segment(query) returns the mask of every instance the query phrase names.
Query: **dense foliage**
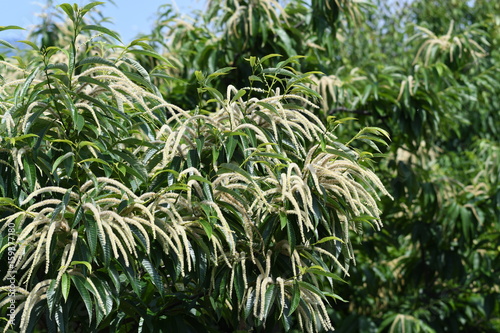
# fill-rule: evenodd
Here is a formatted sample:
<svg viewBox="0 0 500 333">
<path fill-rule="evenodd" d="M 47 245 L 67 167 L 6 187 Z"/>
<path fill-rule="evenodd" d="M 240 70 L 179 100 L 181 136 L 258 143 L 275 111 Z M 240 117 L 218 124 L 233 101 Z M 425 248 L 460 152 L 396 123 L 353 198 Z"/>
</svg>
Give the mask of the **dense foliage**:
<svg viewBox="0 0 500 333">
<path fill-rule="evenodd" d="M 16 271 L 14 324 L 4 331 L 162 331 L 320 331 L 336 329 L 341 332 L 496 332 L 500 330 L 500 231 L 500 118 L 499 83 L 500 4 L 490 1 L 410 1 L 401 5 L 338 0 L 282 1 L 209 0 L 206 10 L 188 18 L 167 5 L 158 8 L 158 19 L 151 33 L 123 46 L 117 33 L 107 28 L 98 2 L 81 7 L 69 5 L 48 6 L 44 20 L 32 33 L 23 51 L 2 40 L 6 51 L 0 59 L 0 265 Z M 0 299 L 4 323 L 8 321 L 9 280 L 5 278 Z M 2 268 L 2 279 L 10 274 Z"/>
</svg>

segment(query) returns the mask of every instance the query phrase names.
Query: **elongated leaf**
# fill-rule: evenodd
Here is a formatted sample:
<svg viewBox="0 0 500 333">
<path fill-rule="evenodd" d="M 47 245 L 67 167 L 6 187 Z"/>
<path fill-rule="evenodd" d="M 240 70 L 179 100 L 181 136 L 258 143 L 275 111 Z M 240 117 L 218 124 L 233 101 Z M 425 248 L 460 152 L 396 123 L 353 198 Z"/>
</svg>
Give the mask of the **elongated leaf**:
<svg viewBox="0 0 500 333">
<path fill-rule="evenodd" d="M 79 165 L 82 164 L 89 162 L 93 162 L 105 165 L 109 167 L 111 167 L 111 165 L 105 161 L 101 159 L 97 158 L 89 158 L 78 162 Z"/>
<path fill-rule="evenodd" d="M 89 321 L 90 322 L 92 322 L 93 308 L 93 301 L 91 296 L 88 290 L 87 290 L 85 278 L 77 275 L 70 275 L 72 281 L 79 293 L 86 307 L 88 315 Z"/>
<path fill-rule="evenodd" d="M 219 170 L 218 174 L 225 173 L 225 170 L 233 171 L 242 175 L 249 180 L 253 182 L 252 176 L 246 171 L 242 169 L 238 166 L 234 164 L 230 163 L 222 163 L 220 167 L 220 172 Z"/>
<path fill-rule="evenodd" d="M 290 309 L 289 311 L 289 315 L 292 315 L 297 308 L 299 304 L 301 297 L 300 287 L 299 286 L 298 281 L 294 281 L 293 288 L 291 296 L 292 296 L 291 301 Z"/>
<path fill-rule="evenodd" d="M 10 26 L 0 26 L 0 31 L 11 30 L 16 30 L 14 29 L 22 30 L 26 30 L 23 28 L 18 26 L 12 25 L 8 25 Z"/>
<path fill-rule="evenodd" d="M 326 242 L 334 240 L 334 241 L 338 241 L 342 243 L 344 243 L 345 242 L 341 239 L 335 236 L 328 236 L 321 239 L 317 242 L 312 245 L 315 245 L 320 244 Z"/>
<path fill-rule="evenodd" d="M 163 282 L 161 277 L 150 261 L 146 258 L 141 259 L 141 263 L 144 268 L 150 276 L 154 285 L 155 285 L 161 295 L 163 295 L 164 291 Z"/>
<path fill-rule="evenodd" d="M 299 286 L 302 288 L 307 289 L 310 291 L 311 291 L 321 297 L 324 298 L 324 295 L 322 291 L 317 287 L 307 282 L 303 281 L 298 281 Z"/>
<path fill-rule="evenodd" d="M 79 61 L 76 66 L 77 67 L 89 64 L 100 64 L 109 66 L 114 67 L 114 62 L 111 61 L 107 59 L 101 58 L 103 57 L 94 56 L 90 56 L 92 57 L 87 57 Z M 89 78 L 87 77 L 82 77 L 82 79 L 85 78 Z"/>
<path fill-rule="evenodd" d="M 54 173 L 57 168 L 61 162 L 68 158 L 75 155 L 74 154 L 73 152 L 69 152 L 65 154 L 56 159 L 56 160 L 53 165 L 52 168 L 51 172 Z M 69 174 L 68 176 L 70 176 Z"/>
<path fill-rule="evenodd" d="M 25 173 L 29 188 L 32 192 L 35 188 L 36 180 L 36 171 L 35 164 L 30 160 L 32 159 L 25 158 L 23 161 L 23 165 Z"/>
<path fill-rule="evenodd" d="M 296 234 L 294 228 L 293 223 L 288 222 L 287 224 L 286 222 L 287 234 L 287 239 L 290 247 L 290 251 L 293 252 L 295 250 L 296 242 Z"/>
<path fill-rule="evenodd" d="M 170 67 L 175 67 L 165 58 L 159 54 L 155 52 L 146 50 L 138 49 L 129 49 L 128 51 L 129 53 L 141 55 L 148 56 L 155 58 L 162 61 L 165 64 Z"/>
<path fill-rule="evenodd" d="M 95 1 L 96 2 L 92 2 L 86 5 L 82 8 L 81 9 L 81 13 L 84 15 L 88 12 L 93 8 L 99 5 L 104 4 L 105 4 L 105 2 L 101 2 Z"/>
<path fill-rule="evenodd" d="M 238 202 L 245 206 L 249 205 L 248 204 L 246 199 L 237 192 L 231 189 L 227 188 L 223 186 L 219 186 L 214 190 L 217 191 L 224 192 L 230 195 L 235 198 Z"/>
<path fill-rule="evenodd" d="M 52 217 L 51 221 L 53 221 L 57 219 L 58 215 L 62 213 L 64 214 L 64 212 L 69 202 L 71 193 L 72 193 L 72 188 L 71 188 L 67 190 L 63 197 L 63 199 L 56 207 L 52 213 Z"/>
<path fill-rule="evenodd" d="M 267 286 L 267 289 L 265 295 L 265 304 L 264 311 L 265 317 L 267 317 L 269 313 L 269 311 L 274 302 L 274 300 L 276 296 L 277 289 L 275 284 L 271 284 Z"/>
<path fill-rule="evenodd" d="M 39 71 L 39 70 L 38 66 L 33 71 L 26 79 L 20 91 L 15 96 L 15 103 L 16 105 L 21 102 L 24 98 L 31 84 L 36 77 Z"/>
<path fill-rule="evenodd" d="M 234 102 L 242 97 L 246 94 L 246 91 L 242 89 L 238 91 L 236 95 L 232 98 L 230 103 L 234 103 Z"/>
<path fill-rule="evenodd" d="M 16 48 L 10 43 L 4 40 L 0 40 L 0 44 L 1 44 L 9 48 L 14 49 Z"/>
<path fill-rule="evenodd" d="M 86 220 L 85 222 L 85 226 L 86 240 L 89 247 L 90 252 L 91 256 L 94 256 L 96 252 L 97 248 L 98 236 L 98 228 L 97 224 L 98 223 L 93 220 Z M 83 211 L 82 214 L 83 216 Z"/>
<path fill-rule="evenodd" d="M 343 299 L 342 297 L 334 293 L 324 292 L 324 295 L 328 297 L 330 297 L 336 300 L 343 301 L 341 302 L 347 303 L 348 301 Z"/>
<path fill-rule="evenodd" d="M 275 57 L 282 57 L 282 55 L 278 54 L 270 54 L 268 55 L 267 55 L 261 58 L 260 61 L 261 64 L 265 63 L 267 60 Z"/>
<path fill-rule="evenodd" d="M 65 272 L 62 276 L 61 281 L 61 289 L 62 295 L 65 301 L 66 302 L 67 302 L 70 290 L 71 284 L 70 278 L 68 274 L 66 273 Z"/>
<path fill-rule="evenodd" d="M 341 278 L 337 275 L 333 273 L 325 271 L 326 270 L 320 269 L 314 269 L 308 268 L 307 270 L 307 274 L 308 273 L 316 275 L 320 275 L 332 278 L 338 281 L 345 283 L 348 283 L 343 279 Z"/>
<path fill-rule="evenodd" d="M 75 14 L 73 6 L 67 3 L 62 3 L 64 4 L 60 4 L 59 6 L 68 16 L 71 20 L 71 21 L 75 22 Z"/>
<path fill-rule="evenodd" d="M 58 69 L 66 73 L 68 72 L 68 66 L 64 63 L 58 63 L 54 64 L 50 64 L 46 66 L 46 70 L 54 69 Z"/>
<path fill-rule="evenodd" d="M 203 219 L 199 219 L 198 221 L 202 226 L 206 234 L 209 239 L 212 237 L 213 227 L 212 229 L 212 225 L 208 220 L 201 218 Z"/>
<path fill-rule="evenodd" d="M 90 263 L 86 261 L 73 261 L 69 264 L 72 266 L 81 264 L 85 266 L 88 270 L 89 274 L 93 273 L 92 272 L 92 267 Z"/>
<path fill-rule="evenodd" d="M 82 31 L 97 31 L 109 36 L 121 42 L 121 41 L 120 37 L 118 33 L 102 26 L 94 25 L 84 25 L 86 26 L 82 27 Z"/>
</svg>

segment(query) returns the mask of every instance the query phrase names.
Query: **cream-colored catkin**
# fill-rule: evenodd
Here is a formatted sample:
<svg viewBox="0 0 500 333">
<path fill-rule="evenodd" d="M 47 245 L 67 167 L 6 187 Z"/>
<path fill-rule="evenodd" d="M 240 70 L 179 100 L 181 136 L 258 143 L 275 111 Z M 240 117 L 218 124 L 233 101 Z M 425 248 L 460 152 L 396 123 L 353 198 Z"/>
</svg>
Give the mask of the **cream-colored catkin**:
<svg viewBox="0 0 500 333">
<path fill-rule="evenodd" d="M 61 280 L 63 275 L 67 270 L 73 260 L 74 253 L 76 249 L 76 245 L 78 238 L 78 231 L 73 229 L 72 234 L 72 240 L 71 244 L 67 244 L 64 250 L 63 259 L 64 257 L 64 264 L 61 260 L 62 266 L 59 271 L 56 280 L 56 284 L 55 288 L 57 288 Z"/>
<path fill-rule="evenodd" d="M 52 192 L 63 194 L 67 194 L 66 193 L 69 189 L 55 186 L 50 186 L 48 187 L 44 187 L 34 191 L 23 200 L 20 205 L 22 206 L 26 204 L 30 201 L 35 197 L 43 193 Z M 70 198 L 75 199 L 79 199 L 78 195 L 72 192 L 70 195 Z"/>
<path fill-rule="evenodd" d="M 50 262 L 50 258 L 52 254 L 52 252 L 50 249 L 53 234 L 55 230 L 56 226 L 56 222 L 52 221 L 48 229 L 47 234 L 47 238 L 45 244 L 46 245 L 45 252 L 46 256 L 45 261 L 46 261 L 45 270 L 45 274 L 47 274 L 49 270 Z"/>
<path fill-rule="evenodd" d="M 137 253 L 135 249 L 136 247 L 135 238 L 134 240 L 133 235 L 130 230 L 127 226 L 124 227 L 118 223 L 114 222 L 117 220 L 111 220 L 106 222 L 109 226 L 112 231 L 115 235 L 115 237 L 117 233 L 120 237 L 116 237 L 117 243 L 118 243 L 123 246 L 123 242 L 128 250 L 128 253 L 130 253 L 137 257 Z"/>
<path fill-rule="evenodd" d="M 262 280 L 262 284 L 260 290 L 260 297 L 261 299 L 260 304 L 260 308 L 259 319 L 264 320 L 266 316 L 265 310 L 266 308 L 266 300 L 267 286 L 273 282 L 272 278 L 268 276 Z"/>
<path fill-rule="evenodd" d="M 101 308 L 104 313 L 107 313 L 107 310 L 103 301 L 100 293 L 93 282 L 88 276 L 85 281 L 91 286 L 94 291 L 94 296 L 96 297 L 98 306 Z"/>
<path fill-rule="evenodd" d="M 91 211 L 97 224 L 101 239 L 102 239 L 103 245 L 105 245 L 107 241 L 105 235 L 102 220 L 101 222 L 100 214 L 98 210 L 95 206 L 90 203 L 85 203 L 81 206 L 83 210 L 87 209 Z"/>
<path fill-rule="evenodd" d="M 255 284 L 256 288 L 255 291 L 255 298 L 253 310 L 253 315 L 254 317 L 258 317 L 259 305 L 259 301 L 261 301 L 260 292 L 261 288 L 261 284 L 263 277 L 262 275 L 258 275 Z"/>
<path fill-rule="evenodd" d="M 177 223 L 176 228 L 181 237 L 183 242 L 187 267 L 189 273 L 192 269 L 191 247 L 191 246 L 186 233 L 185 227 L 178 224 Z"/>
<path fill-rule="evenodd" d="M 278 285 L 280 289 L 280 305 L 281 303 L 280 310 L 280 314 L 278 318 L 282 318 L 281 317 L 283 314 L 284 309 L 286 305 L 285 300 L 285 288 L 284 281 L 282 277 L 278 277 L 277 279 L 276 277 L 276 282 Z"/>
<path fill-rule="evenodd" d="M 28 269 L 27 278 L 25 282 L 28 283 L 33 271 L 36 266 L 40 261 L 40 259 L 44 253 L 44 244 L 45 238 L 47 234 L 45 230 L 41 233 L 41 234 L 35 251 L 33 255 L 33 262 L 36 264 L 31 265 L 29 271 Z M 45 226 L 44 229 L 46 228 Z"/>
<path fill-rule="evenodd" d="M 235 269 L 231 269 L 230 279 L 229 284 L 229 299 L 233 298 L 232 297 L 233 287 L 234 281 Z"/>
<path fill-rule="evenodd" d="M 141 223 L 136 220 L 137 219 L 127 217 L 123 217 L 124 221 L 128 224 L 130 224 L 136 227 L 142 235 L 146 243 L 146 252 L 149 253 L 151 249 L 149 235 L 148 233 Z"/>
<path fill-rule="evenodd" d="M 52 280 L 48 279 L 49 280 L 44 280 L 36 284 L 31 291 L 24 304 L 24 310 L 21 318 L 20 325 L 20 329 L 21 333 L 26 332 L 28 323 L 27 321 L 33 307 L 37 302 L 47 297 L 46 296 L 45 292 Z"/>
<path fill-rule="evenodd" d="M 248 284 L 246 270 L 246 254 L 245 252 L 241 252 L 240 255 L 240 263 L 241 263 L 243 279 L 244 287 L 245 290 L 248 289 Z"/>
</svg>

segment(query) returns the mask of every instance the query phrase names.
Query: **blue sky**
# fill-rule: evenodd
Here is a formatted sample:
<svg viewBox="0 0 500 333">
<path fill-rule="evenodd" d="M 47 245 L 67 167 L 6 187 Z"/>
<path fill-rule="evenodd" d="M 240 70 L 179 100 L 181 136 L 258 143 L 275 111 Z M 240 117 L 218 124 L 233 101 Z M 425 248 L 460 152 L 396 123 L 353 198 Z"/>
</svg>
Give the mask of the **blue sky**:
<svg viewBox="0 0 500 333">
<path fill-rule="evenodd" d="M 188 13 L 193 9 L 202 9 L 205 5 L 205 0 L 115 0 L 116 6 L 108 3 L 101 9 L 105 16 L 112 18 L 114 25 L 107 25 L 110 29 L 117 31 L 121 36 L 124 43 L 130 42 L 138 33 L 145 33 L 149 32 L 154 21 L 156 11 L 160 5 L 168 3 L 172 4 L 176 7 L 183 13 Z M 16 25 L 24 28 L 28 28 L 38 22 L 38 18 L 35 14 L 40 12 L 41 8 L 40 4 L 46 4 L 45 0 L 0 0 L 0 26 Z M 23 39 L 23 32 L 16 30 L 4 31 L 0 33 L 0 39 L 8 40 L 17 39 Z M 67 3 L 74 3 L 85 4 L 92 1 L 70 0 L 55 0 L 52 2 L 56 4 Z"/>
</svg>

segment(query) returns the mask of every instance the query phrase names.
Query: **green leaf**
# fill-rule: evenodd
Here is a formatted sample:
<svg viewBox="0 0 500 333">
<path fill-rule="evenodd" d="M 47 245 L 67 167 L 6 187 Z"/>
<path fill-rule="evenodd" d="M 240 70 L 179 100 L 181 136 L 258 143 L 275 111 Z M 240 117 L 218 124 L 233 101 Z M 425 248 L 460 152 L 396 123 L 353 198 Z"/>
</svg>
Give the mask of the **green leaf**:
<svg viewBox="0 0 500 333">
<path fill-rule="evenodd" d="M 73 220 L 71 224 L 71 228 L 75 228 L 75 226 L 77 226 L 82 219 L 83 217 L 83 210 L 81 205 L 78 205 L 75 212 L 73 216 Z"/>
<path fill-rule="evenodd" d="M 234 95 L 230 102 L 230 103 L 234 103 L 234 102 L 242 97 L 246 94 L 246 91 L 242 89 L 240 90 L 239 90 L 235 96 Z"/>
<path fill-rule="evenodd" d="M 224 99 L 224 98 L 222 94 L 219 90 L 209 87 L 204 87 L 199 89 L 201 89 L 201 91 L 206 91 L 210 93 L 219 103 L 223 103 Z"/>
<path fill-rule="evenodd" d="M 296 242 L 296 236 L 295 231 L 293 225 L 293 223 L 286 223 L 287 231 L 287 237 L 290 248 L 291 253 L 292 252 L 295 250 Z"/>
<path fill-rule="evenodd" d="M 156 59 L 160 60 L 164 63 L 169 67 L 175 68 L 166 58 L 155 52 L 146 50 L 138 49 L 129 49 L 127 52 L 140 55 L 149 56 Z"/>
<path fill-rule="evenodd" d="M 228 72 L 236 68 L 234 67 L 224 67 L 212 73 L 207 76 L 205 84 L 208 84 L 211 80 L 215 78 L 223 75 L 227 75 Z"/>
<path fill-rule="evenodd" d="M 236 294 L 238 301 L 239 304 L 243 298 L 245 290 L 244 280 L 243 278 L 241 265 L 237 264 L 234 268 L 235 272 L 234 273 L 234 290 Z"/>
<path fill-rule="evenodd" d="M 253 81 L 262 82 L 262 79 L 257 76 L 253 75 L 249 76 L 249 81 Z"/>
<path fill-rule="evenodd" d="M 109 36 L 121 42 L 121 41 L 120 37 L 118 33 L 102 26 L 96 25 L 84 25 L 86 26 L 82 27 L 82 31 L 87 31 L 85 30 L 93 31 L 97 31 Z"/>
<path fill-rule="evenodd" d="M 106 65 L 111 67 L 115 67 L 115 66 L 114 62 L 104 58 L 96 56 L 90 56 L 92 57 L 87 57 L 79 61 L 76 65 L 76 67 L 78 67 L 89 64 L 99 64 Z M 81 77 L 83 78 L 78 78 L 80 79 L 89 78 L 87 77 Z M 100 81 L 95 80 L 95 81 L 100 82 Z"/>
<path fill-rule="evenodd" d="M 317 287 L 307 282 L 303 281 L 298 281 L 299 286 L 302 288 L 307 289 L 312 292 L 316 294 L 322 298 L 324 298 L 324 295 L 322 291 Z"/>
<path fill-rule="evenodd" d="M 93 273 L 92 272 L 92 267 L 90 263 L 86 261 L 72 261 L 70 264 L 70 266 L 72 266 L 80 264 L 84 265 L 88 270 L 89 274 Z"/>
<path fill-rule="evenodd" d="M 79 133 L 81 132 L 85 125 L 85 118 L 80 114 L 76 113 L 75 116 L 75 122 L 74 126 L 76 131 Z"/>
<path fill-rule="evenodd" d="M 88 315 L 89 321 L 90 322 L 92 322 L 93 306 L 93 301 L 91 296 L 88 290 L 87 290 L 85 278 L 81 276 L 75 275 L 70 275 L 72 281 L 79 293 L 86 307 Z"/>
<path fill-rule="evenodd" d="M 0 40 L 0 44 L 1 44 L 11 49 L 15 49 L 15 47 L 11 44 L 8 42 L 4 40 Z"/>
<path fill-rule="evenodd" d="M 156 287 L 161 296 L 162 294 L 163 296 L 164 291 L 162 278 L 161 277 L 153 266 L 151 262 L 146 258 L 141 259 L 141 263 L 144 268 L 151 278 L 153 283 Z"/>
<path fill-rule="evenodd" d="M 8 25 L 10 26 L 0 26 L 0 31 L 11 30 L 16 30 L 14 29 L 21 30 L 26 30 L 23 28 L 18 26 L 12 25 Z"/>
<path fill-rule="evenodd" d="M 105 165 L 109 167 L 111 167 L 111 165 L 105 161 L 101 159 L 97 158 L 89 158 L 78 162 L 77 164 L 79 165 L 90 162 L 93 162 Z"/>
<path fill-rule="evenodd" d="M 14 200 L 12 198 L 4 197 L 0 197 L 0 206 L 15 206 Z"/>
<path fill-rule="evenodd" d="M 299 285 L 297 279 L 295 282 L 294 280 L 293 289 L 291 295 L 291 302 L 289 314 L 291 316 L 293 313 L 297 308 L 300 302 L 301 297 L 301 293 Z"/>
<path fill-rule="evenodd" d="M 226 172 L 226 170 L 232 171 L 238 173 L 242 175 L 246 178 L 252 182 L 253 182 L 252 176 L 246 171 L 242 169 L 238 166 L 234 164 L 230 163 L 224 163 L 220 165 L 220 167 L 219 172 L 216 174 L 221 174 Z"/>
<path fill-rule="evenodd" d="M 282 212 L 279 212 L 280 222 L 281 229 L 283 230 L 287 225 L 288 220 L 287 217 L 286 213 Z"/>
<path fill-rule="evenodd" d="M 335 236 L 328 236 L 321 239 L 317 242 L 311 245 L 315 245 L 323 243 L 334 240 L 334 241 L 338 241 L 342 243 L 344 243 L 345 242 L 341 239 Z"/>
<path fill-rule="evenodd" d="M 127 172 L 135 176 L 141 180 L 141 181 L 146 182 L 147 180 L 147 173 L 143 164 L 128 151 L 110 150 L 111 153 L 115 154 L 121 158 L 130 165 L 130 169 L 127 165 L 126 168 Z M 123 163 L 118 163 L 121 164 Z"/>
<path fill-rule="evenodd" d="M 47 306 L 48 304 L 49 314 L 52 316 L 56 307 L 59 302 L 60 297 L 61 295 L 59 291 L 55 288 L 56 284 L 56 280 L 54 278 L 50 283 L 49 287 L 46 292 Z"/>
<path fill-rule="evenodd" d="M 40 70 L 37 66 L 26 79 L 21 89 L 15 96 L 15 103 L 16 105 L 21 102 L 21 101 L 25 96 L 31 84 Z"/>
<path fill-rule="evenodd" d="M 323 268 L 320 269 L 316 268 L 312 268 L 310 267 L 306 269 L 306 273 L 310 273 L 311 274 L 325 276 L 344 283 L 347 283 L 347 281 L 346 281 L 335 274 L 324 270 Z M 316 266 L 319 267 L 321 266 Z"/>
<path fill-rule="evenodd" d="M 23 165 L 27 182 L 28 182 L 29 189 L 32 191 L 35 189 L 36 181 L 36 168 L 34 163 L 30 160 L 27 159 L 29 158 L 24 158 L 23 161 Z"/>
<path fill-rule="evenodd" d="M 257 101 L 257 104 L 273 112 L 278 115 L 279 115 L 279 113 L 276 108 L 272 105 L 268 103 L 259 101 L 258 103 Z"/>
<path fill-rule="evenodd" d="M 61 287 L 62 295 L 65 301 L 66 302 L 67 302 L 70 290 L 71 284 L 69 276 L 66 272 L 62 275 L 61 282 Z"/>
<path fill-rule="evenodd" d="M 67 3 L 66 3 L 58 5 L 58 7 L 59 7 L 66 13 L 71 20 L 71 21 L 75 22 L 75 14 L 73 6 Z"/>
<path fill-rule="evenodd" d="M 283 43 L 284 49 L 288 55 L 295 54 L 297 54 L 292 46 L 292 44 L 291 39 L 289 34 L 285 32 L 282 28 L 278 28 L 274 30 L 276 31 L 276 32 L 279 37 L 279 42 L 282 43 Z"/>
<path fill-rule="evenodd" d="M 232 196 L 240 203 L 246 207 L 247 205 L 247 201 L 244 197 L 234 190 L 228 188 L 223 186 L 219 186 L 214 190 L 217 191 L 224 192 Z"/>
<path fill-rule="evenodd" d="M 296 74 L 286 69 L 282 68 L 267 68 L 263 70 L 263 73 L 276 74 L 282 75 L 290 77 L 295 77 Z M 272 76 L 270 77 L 276 78 L 278 78 L 274 76 Z"/>
<path fill-rule="evenodd" d="M 58 63 L 54 64 L 48 64 L 45 69 L 47 70 L 54 69 L 58 69 L 66 73 L 68 72 L 68 66 L 64 63 Z"/>
<path fill-rule="evenodd" d="M 264 310 L 265 318 L 268 316 L 269 312 L 270 309 L 274 302 L 273 300 L 276 296 L 276 286 L 275 284 L 271 284 L 267 286 L 267 288 L 264 299 L 265 299 L 265 305 Z"/>
<path fill-rule="evenodd" d="M 73 152 L 69 152 L 65 154 L 56 159 L 56 160 L 53 165 L 52 168 L 51 172 L 54 173 L 57 168 L 61 162 L 68 158 L 75 155 L 74 154 Z M 70 176 L 69 174 L 68 176 Z"/>
<path fill-rule="evenodd" d="M 247 296 L 247 300 L 244 308 L 243 311 L 244 318 L 247 319 L 250 315 L 254 306 L 255 298 L 255 290 L 252 290 L 251 294 Z"/>
<path fill-rule="evenodd" d="M 85 228 L 86 240 L 88 244 L 90 252 L 91 255 L 94 256 L 96 252 L 97 248 L 98 236 L 98 230 L 97 222 L 93 220 L 84 220 L 85 222 Z"/>
<path fill-rule="evenodd" d="M 260 59 L 260 63 L 262 64 L 268 60 L 269 59 L 276 57 L 282 57 L 282 55 L 278 54 L 270 54 L 268 55 L 267 55 Z"/>
<path fill-rule="evenodd" d="M 212 224 L 207 220 L 202 218 L 198 220 L 197 220 L 202 226 L 208 238 L 210 239 L 212 235 L 213 231 Z"/>
<path fill-rule="evenodd" d="M 323 294 L 328 297 L 330 297 L 336 300 L 343 301 L 341 302 L 347 303 L 350 301 L 345 300 L 340 296 L 336 294 L 327 292 L 324 292 Z M 342 281 L 347 283 L 346 281 L 342 280 Z"/>
<path fill-rule="evenodd" d="M 56 207 L 52 213 L 52 217 L 51 220 L 52 222 L 56 220 L 58 215 L 61 213 L 65 213 L 64 212 L 69 202 L 71 193 L 72 193 L 72 188 L 69 188 L 64 195 L 62 200 Z"/>
<path fill-rule="evenodd" d="M 99 5 L 105 4 L 105 2 L 101 2 L 95 1 L 97 2 L 92 2 L 86 5 L 81 9 L 81 13 L 84 15 L 88 12 L 93 8 Z"/>
<path fill-rule="evenodd" d="M 235 136 L 229 136 L 227 139 L 225 144 L 224 147 L 226 151 L 226 159 L 229 164 L 231 162 L 234 151 L 237 145 L 237 140 L 233 137 Z"/>
<path fill-rule="evenodd" d="M 189 175 L 188 181 L 192 180 L 196 180 L 196 181 L 204 183 L 209 185 L 213 185 L 212 184 L 210 181 L 203 177 L 196 175 L 191 175 L 190 177 Z"/>
</svg>

